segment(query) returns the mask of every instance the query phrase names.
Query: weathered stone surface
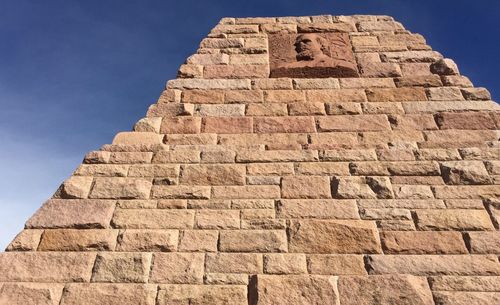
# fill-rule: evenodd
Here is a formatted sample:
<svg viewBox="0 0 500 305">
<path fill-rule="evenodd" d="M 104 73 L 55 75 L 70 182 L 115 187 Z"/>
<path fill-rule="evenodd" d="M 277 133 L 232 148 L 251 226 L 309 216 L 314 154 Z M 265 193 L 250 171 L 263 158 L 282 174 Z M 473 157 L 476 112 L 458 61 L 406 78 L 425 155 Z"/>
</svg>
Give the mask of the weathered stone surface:
<svg viewBox="0 0 500 305">
<path fill-rule="evenodd" d="M 0 253 L 0 282 L 88 282 L 92 273 L 92 269 L 96 255 L 95 253 L 77 253 L 27 252 L 8 252 L 4 253 Z"/>
<path fill-rule="evenodd" d="M 458 68 L 454 61 L 450 59 L 446 58 L 444 58 L 439 60 L 432 64 L 431 64 L 430 68 L 432 73 L 442 75 L 454 75 L 459 74 Z"/>
<path fill-rule="evenodd" d="M 330 181 L 329 177 L 313 176 L 294 176 L 292 177 L 284 177 L 282 180 L 282 188 L 281 192 L 283 198 L 331 198 L 331 192 Z"/>
<path fill-rule="evenodd" d="M 258 274 L 263 272 L 263 261 L 262 254 L 250 253 L 215 253 L 211 254 L 207 254 L 206 259 L 205 266 L 206 272 L 221 273 L 237 273 Z"/>
<path fill-rule="evenodd" d="M 446 210 L 432 209 L 426 210 L 416 210 L 417 224 L 420 230 L 493 230 L 493 225 L 486 210 L 453 209 L 455 210 L 448 209 Z"/>
<path fill-rule="evenodd" d="M 257 275 L 252 279 L 249 289 L 249 298 L 250 304 L 266 305 L 285 304 L 295 305 L 302 304 L 318 304 L 333 305 L 338 304 L 337 278 L 328 276 L 320 276 L 314 275 L 310 276 L 304 275 L 290 275 L 286 276 L 272 275 Z"/>
<path fill-rule="evenodd" d="M 392 304 L 409 305 L 432 305 L 434 304 L 431 292 L 425 278 L 416 277 L 409 275 L 391 275 L 387 276 L 353 277 L 339 277 L 338 286 L 341 304 L 350 305 Z"/>
<path fill-rule="evenodd" d="M 219 235 L 218 231 L 212 230 L 185 230 L 181 232 L 179 239 L 179 251 L 186 252 L 216 252 L 217 250 L 218 239 Z"/>
<path fill-rule="evenodd" d="M 303 254 L 265 254 L 264 257 L 264 272 L 268 274 L 302 274 L 307 273 L 306 262 L 306 256 Z"/>
<path fill-rule="evenodd" d="M 500 197 L 500 190 L 497 186 L 493 185 L 477 185 L 473 186 L 434 186 L 433 189 L 436 198 L 441 199 L 477 199 L 484 198 L 484 199 Z"/>
<path fill-rule="evenodd" d="M 210 187 L 206 186 L 190 186 L 186 185 L 178 186 L 156 185 L 152 187 L 152 197 L 160 199 L 210 199 Z"/>
<path fill-rule="evenodd" d="M 374 222 L 357 220 L 347 221 L 331 220 L 327 221 L 317 220 L 298 220 L 290 222 L 288 234 L 289 236 L 289 252 L 328 254 L 329 253 L 343 253 L 347 254 L 364 253 L 381 253 L 380 243 L 376 226 Z"/>
<path fill-rule="evenodd" d="M 152 184 L 150 180 L 142 179 L 120 178 L 96 178 L 91 192 L 88 198 L 111 199 L 148 199 Z"/>
<path fill-rule="evenodd" d="M 220 231 L 219 250 L 223 252 L 287 252 L 287 237 L 284 230 L 228 230 L 228 231 Z"/>
<path fill-rule="evenodd" d="M 93 271 L 92 282 L 130 283 L 147 283 L 151 264 L 151 254 L 147 253 L 101 253 L 97 256 Z"/>
<path fill-rule="evenodd" d="M 114 137 L 112 144 L 136 145 L 141 144 L 162 144 L 162 135 L 152 132 L 120 132 Z"/>
<path fill-rule="evenodd" d="M 250 185 L 245 186 L 216 186 L 212 187 L 212 198 L 227 199 L 264 199 L 271 198 L 271 199 L 280 197 L 280 188 L 277 186 L 270 186 Z"/>
<path fill-rule="evenodd" d="M 242 150 L 237 153 L 236 161 L 239 162 L 288 162 L 292 161 L 299 162 L 310 161 L 314 161 L 318 160 L 318 152 L 311 150 L 274 150 L 262 151 L 246 150 Z M 268 167 L 277 166 L 282 166 L 277 164 L 269 164 Z M 252 167 L 252 164 L 247 165 Z"/>
<path fill-rule="evenodd" d="M 294 133 L 315 132 L 316 130 L 314 118 L 305 116 L 301 117 L 270 117 L 254 118 L 254 132 L 259 133 Z"/>
<path fill-rule="evenodd" d="M 483 162 L 477 161 L 455 161 L 451 162 L 445 162 L 441 163 L 441 170 L 444 181 L 448 184 L 489 184 L 491 181 L 491 179 L 487 172 Z"/>
<path fill-rule="evenodd" d="M 359 219 L 359 216 L 355 200 L 332 200 L 317 199 L 313 200 L 279 200 L 276 205 L 277 218 L 304 218 L 327 219 Z"/>
<path fill-rule="evenodd" d="M 65 230 L 58 229 L 54 230 L 45 230 L 38 248 L 39 251 L 112 251 L 115 249 L 118 232 L 117 230 L 104 230 L 100 229 L 80 230 L 73 230 L 75 229 Z"/>
<path fill-rule="evenodd" d="M 127 229 L 120 233 L 117 246 L 115 251 L 146 252 L 169 252 L 177 250 L 178 238 L 178 231 L 172 230 L 137 230 Z"/>
<path fill-rule="evenodd" d="M 204 254 L 198 253 L 155 253 L 153 257 L 153 265 L 150 277 L 150 282 L 157 283 L 186 284 L 199 284 L 203 283 L 204 261 Z"/>
<path fill-rule="evenodd" d="M 369 260 L 370 274 L 408 274 L 425 276 L 434 275 L 481 275 L 485 276 L 496 275 L 500 275 L 500 265 L 495 256 L 487 255 L 394 255 L 370 255 Z"/>
<path fill-rule="evenodd" d="M 36 251 L 40 242 L 41 236 L 44 230 L 36 230 L 26 229 L 21 231 L 7 247 L 4 251 Z"/>
<path fill-rule="evenodd" d="M 433 291 L 471 291 L 496 292 L 500 291 L 500 276 L 437 276 L 435 277 L 431 277 L 429 281 Z"/>
<path fill-rule="evenodd" d="M 212 133 L 251 133 L 253 128 L 252 122 L 252 118 L 244 117 L 207 117 L 203 119 L 203 132 Z"/>
<path fill-rule="evenodd" d="M 471 232 L 467 233 L 467 239 L 470 245 L 471 253 L 480 254 L 490 254 L 488 253 L 495 254 L 500 253 L 500 232 L 496 231 L 492 232 Z"/>
<path fill-rule="evenodd" d="M 180 180 L 180 184 L 193 185 L 243 185 L 245 182 L 245 165 L 185 165 L 182 169 L 182 174 Z"/>
<path fill-rule="evenodd" d="M 187 304 L 198 305 L 228 304 L 235 305 L 247 305 L 247 290 L 245 286 L 237 285 L 232 286 L 218 285 L 161 285 L 158 294 L 158 300 L 157 305 L 183 305 Z"/>
<path fill-rule="evenodd" d="M 60 305 L 78 305 L 84 300 L 86 305 L 100 305 L 104 304 L 109 305 L 155 305 L 156 289 L 156 285 L 132 284 L 68 284 L 65 288 Z"/>
<path fill-rule="evenodd" d="M 114 227 L 126 229 L 177 229 L 192 228 L 194 223 L 194 212 L 189 210 L 163 209 L 117 209 L 113 217 L 112 223 Z"/>
<path fill-rule="evenodd" d="M 56 196 L 63 198 L 77 199 L 80 198 L 87 198 L 88 195 L 92 186 L 93 178 L 91 177 L 72 176 L 63 183 L 57 192 Z"/>
<path fill-rule="evenodd" d="M 46 305 L 59 305 L 59 304 L 64 284 L 50 284 L 28 283 L 5 283 L 0 285 L 0 304 L 11 305 L 23 305 L 27 304 Z"/>
<path fill-rule="evenodd" d="M 385 254 L 467 254 L 468 252 L 461 234 L 458 232 L 431 232 L 387 231 L 380 234 L 382 245 Z"/>
<path fill-rule="evenodd" d="M 308 271 L 312 274 L 333 275 L 366 275 L 367 273 L 364 264 L 362 255 L 308 255 L 307 260 L 307 267 Z"/>
<path fill-rule="evenodd" d="M 63 200 L 53 199 L 48 201 L 30 218 L 26 224 L 26 228 L 105 228 L 109 227 L 110 222 L 115 206 L 115 201 L 97 200 Z"/>
<path fill-rule="evenodd" d="M 492 292 L 435 292 L 434 297 L 437 305 L 463 305 L 472 304 L 483 305 L 496 304 L 500 302 L 500 293 Z"/>
<path fill-rule="evenodd" d="M 200 210 L 196 212 L 195 221 L 197 228 L 206 229 L 238 229 L 240 226 L 240 210 Z"/>
</svg>

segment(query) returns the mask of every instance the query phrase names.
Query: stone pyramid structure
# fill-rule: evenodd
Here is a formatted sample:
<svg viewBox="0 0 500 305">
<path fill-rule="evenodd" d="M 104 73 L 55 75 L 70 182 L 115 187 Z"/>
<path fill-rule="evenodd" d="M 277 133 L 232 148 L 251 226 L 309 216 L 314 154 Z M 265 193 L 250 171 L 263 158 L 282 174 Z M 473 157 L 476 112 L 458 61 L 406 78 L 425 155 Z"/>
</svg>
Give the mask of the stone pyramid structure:
<svg viewBox="0 0 500 305">
<path fill-rule="evenodd" d="M 485 88 L 475 88 L 467 77 L 461 75 L 453 61 L 432 50 L 421 35 L 411 33 L 389 16 L 313 16 L 307 17 L 249 18 L 224 18 L 201 43 L 199 49 L 180 67 L 178 78 L 168 82 L 159 99 L 131 131 L 117 134 L 112 143 L 87 154 L 79 167 L 27 223 L 24 229 L 0 256 L 0 304 L 89 305 L 421 305 L 500 304 L 500 146 L 499 141 L 500 109 Z"/>
</svg>

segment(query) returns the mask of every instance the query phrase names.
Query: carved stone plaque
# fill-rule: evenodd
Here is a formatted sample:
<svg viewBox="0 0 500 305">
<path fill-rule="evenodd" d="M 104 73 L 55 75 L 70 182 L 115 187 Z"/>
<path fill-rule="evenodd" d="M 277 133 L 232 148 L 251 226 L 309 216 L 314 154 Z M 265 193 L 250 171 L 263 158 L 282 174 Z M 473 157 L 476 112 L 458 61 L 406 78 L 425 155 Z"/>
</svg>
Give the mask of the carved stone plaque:
<svg viewBox="0 0 500 305">
<path fill-rule="evenodd" d="M 271 77 L 319 78 L 336 77 L 357 77 L 359 76 L 356 62 L 352 50 L 348 34 L 344 33 L 304 33 L 302 34 L 277 34 L 269 35 L 270 76 Z"/>
</svg>

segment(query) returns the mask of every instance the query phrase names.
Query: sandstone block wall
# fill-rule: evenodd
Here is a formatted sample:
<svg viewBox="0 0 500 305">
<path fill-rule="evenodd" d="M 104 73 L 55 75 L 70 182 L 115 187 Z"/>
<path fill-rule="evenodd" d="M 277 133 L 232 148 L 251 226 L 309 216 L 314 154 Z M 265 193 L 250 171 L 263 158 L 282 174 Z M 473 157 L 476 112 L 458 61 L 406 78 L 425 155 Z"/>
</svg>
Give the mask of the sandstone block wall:
<svg viewBox="0 0 500 305">
<path fill-rule="evenodd" d="M 158 101 L 134 127 L 134 131 L 118 133 L 112 143 L 87 154 L 75 172 L 28 221 L 25 228 L 0 256 L 0 304 L 93 305 L 226 305 L 390 304 L 447 305 L 500 303 L 500 143 L 500 109 L 484 88 L 476 88 L 458 69 L 453 61 L 432 50 L 421 35 L 411 33 L 389 16 L 314 16 L 266 18 L 223 18 L 201 43 L 199 50 L 180 67 L 177 79 L 168 82 Z M 361 77 L 351 78 L 270 78 L 268 34 L 347 32 Z"/>
</svg>

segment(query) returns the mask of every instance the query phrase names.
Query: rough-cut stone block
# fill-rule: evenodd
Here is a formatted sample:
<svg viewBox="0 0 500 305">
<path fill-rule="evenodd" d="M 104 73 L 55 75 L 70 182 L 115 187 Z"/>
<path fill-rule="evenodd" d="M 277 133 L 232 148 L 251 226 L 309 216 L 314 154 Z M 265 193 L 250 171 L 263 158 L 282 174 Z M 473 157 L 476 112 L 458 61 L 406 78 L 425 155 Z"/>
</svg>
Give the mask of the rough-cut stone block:
<svg viewBox="0 0 500 305">
<path fill-rule="evenodd" d="M 112 220 L 114 227 L 128 229 L 175 229 L 192 228 L 194 221 L 194 212 L 189 210 L 159 209 L 117 209 Z"/>
<path fill-rule="evenodd" d="M 500 265 L 495 256 L 489 255 L 370 255 L 368 262 L 370 270 L 370 274 L 408 274 L 425 276 L 434 275 L 461 275 L 465 276 L 472 275 L 480 275 L 485 276 L 500 275 Z"/>
<path fill-rule="evenodd" d="M 61 198 L 75 199 L 82 198 L 87 198 L 91 188 L 93 180 L 93 178 L 91 177 L 72 176 L 63 183 L 55 195 Z"/>
<path fill-rule="evenodd" d="M 331 220 L 327 221 L 317 220 L 299 220 L 297 221 L 291 221 L 288 232 L 289 238 L 289 252 L 316 253 L 320 254 L 337 253 L 353 254 L 358 253 L 381 253 L 381 247 L 375 222 L 354 220 L 350 221 Z"/>
<path fill-rule="evenodd" d="M 437 88 L 428 88 L 427 91 L 428 99 L 432 101 L 459 101 L 464 100 L 464 99 L 459 88 L 451 87 L 441 87 Z"/>
<path fill-rule="evenodd" d="M 430 199 L 434 198 L 433 194 L 430 187 L 426 185 L 395 185 L 394 188 L 394 193 L 396 198 L 401 199 Z"/>
<path fill-rule="evenodd" d="M 109 163 L 116 164 L 129 164 L 146 163 L 150 163 L 151 159 L 152 159 L 153 153 L 149 152 L 112 152 L 110 156 Z"/>
<path fill-rule="evenodd" d="M 500 253 L 500 232 L 496 231 L 492 232 L 471 232 L 467 233 L 467 239 L 470 245 L 471 253 L 478 254 L 490 254 L 488 253 L 495 254 Z"/>
<path fill-rule="evenodd" d="M 212 305 L 216 304 L 247 305 L 247 290 L 245 286 L 237 285 L 225 286 L 227 285 L 161 285 L 158 294 L 158 300 L 157 305 L 186 305 L 190 304 L 195 305 Z"/>
<path fill-rule="evenodd" d="M 181 232 L 180 236 L 179 247 L 179 251 L 186 252 L 216 252 L 217 250 L 218 237 L 219 235 L 217 231 L 213 230 L 186 230 Z"/>
<path fill-rule="evenodd" d="M 302 145 L 307 144 L 307 134 L 285 133 L 272 134 L 253 134 L 223 135 L 225 134 L 219 135 L 219 144 L 222 145 L 240 147 L 242 148 L 247 147 L 253 147 L 257 145 L 262 145 L 273 146 L 271 145 L 285 146 Z"/>
<path fill-rule="evenodd" d="M 251 85 L 250 80 L 246 80 L 242 79 L 241 80 L 231 79 L 177 79 L 168 81 L 167 86 L 170 89 L 195 89 L 208 90 L 213 89 L 236 90 L 251 90 Z"/>
<path fill-rule="evenodd" d="M 444 112 L 436 114 L 436 121 L 441 129 L 458 129 L 475 130 L 496 129 L 495 123 L 492 117 L 486 112 L 467 112 L 459 113 Z"/>
<path fill-rule="evenodd" d="M 243 185 L 245 182 L 245 165 L 183 165 L 182 175 L 180 179 L 180 184 L 193 185 Z"/>
<path fill-rule="evenodd" d="M 433 188 L 436 198 L 441 199 L 474 199 L 485 198 L 483 199 L 500 197 L 500 189 L 495 185 L 485 185 L 483 186 L 477 185 L 473 186 L 434 186 Z"/>
<path fill-rule="evenodd" d="M 220 231 L 219 250 L 223 252 L 287 252 L 287 238 L 284 230 L 244 230 L 238 231 Z"/>
<path fill-rule="evenodd" d="M 155 154 L 152 161 L 154 163 L 196 163 L 200 162 L 200 152 L 193 150 L 189 150 L 187 151 L 160 151 Z"/>
<path fill-rule="evenodd" d="M 177 250 L 178 238 L 179 233 L 175 230 L 134 230 L 128 229 L 119 234 L 118 243 L 115 251 L 144 252 L 169 252 Z"/>
<path fill-rule="evenodd" d="M 274 175 L 278 176 L 285 175 L 289 175 L 294 173 L 294 167 L 292 163 L 255 163 L 253 164 L 247 164 L 247 174 L 250 175 Z"/>
<path fill-rule="evenodd" d="M 488 214 L 485 210 L 476 210 L 462 209 L 450 210 L 429 209 L 427 210 L 416 210 L 417 224 L 420 230 L 493 230 L 493 225 Z"/>
<path fill-rule="evenodd" d="M 382 246 L 385 254 L 467 254 L 468 252 L 461 234 L 458 232 L 423 232 L 387 231 L 381 233 Z"/>
<path fill-rule="evenodd" d="M 223 273 L 236 273 L 259 274 L 263 272 L 263 263 L 262 254 L 248 253 L 216 253 L 212 254 L 207 254 L 206 259 L 205 266 L 206 272 Z"/>
<path fill-rule="evenodd" d="M 201 154 L 201 163 L 233 163 L 235 160 L 236 151 L 202 151 Z"/>
<path fill-rule="evenodd" d="M 254 132 L 259 133 L 294 133 L 311 132 L 315 132 L 316 130 L 314 119 L 311 117 L 266 117 L 262 118 L 254 118 Z"/>
<path fill-rule="evenodd" d="M 100 305 L 104 304 L 109 305 L 154 305 L 157 290 L 155 285 L 133 284 L 106 284 L 101 283 L 97 284 L 68 284 L 65 288 L 60 305 L 75 305 L 82 304 L 82 300 L 88 305 Z"/>
<path fill-rule="evenodd" d="M 264 272 L 268 274 L 302 274 L 307 273 L 306 262 L 306 256 L 303 254 L 265 254 L 264 257 Z"/>
<path fill-rule="evenodd" d="M 286 219 L 293 218 L 305 218 L 328 219 L 359 219 L 357 207 L 355 200 L 326 200 L 322 199 L 316 200 L 300 200 L 281 200 L 276 203 L 277 217 Z"/>
<path fill-rule="evenodd" d="M 117 230 L 100 230 L 96 229 L 86 230 L 64 230 L 59 229 L 55 230 L 45 230 L 38 248 L 39 251 L 113 251 L 115 248 L 118 232 Z"/>
<path fill-rule="evenodd" d="M 337 278 L 328 276 L 324 276 L 290 275 L 286 276 L 272 275 L 257 275 L 252 280 L 250 284 L 249 300 L 251 304 L 265 305 L 286 304 L 292 305 L 309 304 L 315 304 L 334 305 L 338 304 Z"/>
<path fill-rule="evenodd" d="M 329 177 L 313 176 L 291 176 L 289 177 L 284 177 L 282 180 L 282 188 L 281 192 L 283 198 L 331 198 L 331 192 L 330 181 Z"/>
<path fill-rule="evenodd" d="M 151 254 L 147 253 L 101 253 L 97 256 L 93 271 L 92 282 L 130 283 L 147 283 L 151 264 Z"/>
<path fill-rule="evenodd" d="M 297 162 L 312 161 L 318 161 L 318 152 L 313 150 L 276 150 L 264 151 L 246 150 L 242 150 L 237 153 L 236 160 L 238 162 L 289 162 L 293 161 Z M 274 164 L 268 166 L 278 166 Z"/>
<path fill-rule="evenodd" d="M 330 162 L 304 162 L 298 164 L 296 170 L 297 174 L 306 175 L 322 175 L 326 176 L 341 175 L 349 175 L 349 168 L 348 163 Z"/>
<path fill-rule="evenodd" d="M 160 199 L 210 199 L 210 187 L 206 186 L 177 186 L 159 185 L 155 185 L 152 189 L 152 197 Z"/>
<path fill-rule="evenodd" d="M 488 184 L 491 182 L 491 178 L 488 174 L 483 162 L 477 161 L 454 161 L 450 162 L 445 162 L 441 163 L 441 170 L 444 181 L 448 184 Z"/>
<path fill-rule="evenodd" d="M 152 132 L 120 132 L 114 137 L 112 144 L 136 145 L 139 144 L 162 144 L 162 135 Z"/>
<path fill-rule="evenodd" d="M 157 283 L 186 284 L 200 284 L 203 282 L 204 264 L 204 254 L 198 253 L 155 253 L 153 259 L 153 265 L 150 277 L 150 282 Z"/>
<path fill-rule="evenodd" d="M 114 177 L 116 178 L 96 178 L 91 192 L 88 198 L 111 199 L 148 199 L 151 189 L 152 184 L 150 180 L 143 179 L 121 178 Z"/>
<path fill-rule="evenodd" d="M 240 211 L 236 210 L 201 210 L 196 212 L 196 227 L 203 229 L 238 229 L 240 226 Z"/>
<path fill-rule="evenodd" d="M 340 277 L 338 283 L 338 287 L 340 298 L 341 305 L 361 305 L 384 304 L 413 305 L 434 305 L 432 294 L 425 278 L 416 277 L 408 275 L 388 275 L 390 276 L 350 277 Z"/>
<path fill-rule="evenodd" d="M 216 186 L 212 187 L 212 197 L 216 199 L 269 199 L 280 198 L 280 187 L 276 186 L 246 185 L 248 186 Z"/>
<path fill-rule="evenodd" d="M 491 100 L 491 95 L 487 89 L 485 88 L 462 88 L 460 89 L 462 94 L 466 100 Z"/>
<path fill-rule="evenodd" d="M 386 115 L 344 115 L 340 116 L 323 117 L 319 118 L 318 117 L 319 131 L 368 131 L 389 130 L 391 129 Z"/>
<path fill-rule="evenodd" d="M 27 304 L 46 305 L 59 305 L 59 304 L 64 284 L 50 284 L 28 283 L 5 283 L 0 285 L 0 304 L 5 305 L 23 305 Z"/>
<path fill-rule="evenodd" d="M 463 305 L 474 304 L 483 305 L 496 304 L 500 303 L 500 293 L 490 292 L 443 292 L 439 291 L 434 293 L 434 298 L 436 302 L 435 305 Z"/>
<path fill-rule="evenodd" d="M 442 75 L 455 75 L 459 74 L 458 68 L 454 61 L 450 59 L 446 58 L 443 58 L 439 60 L 432 64 L 431 63 L 430 69 L 432 73 Z"/>
<path fill-rule="evenodd" d="M 287 104 L 275 103 L 262 103 L 257 104 L 251 104 L 247 105 L 246 114 L 248 116 L 284 116 L 288 114 L 287 108 Z"/>
<path fill-rule="evenodd" d="M 237 117 L 233 118 L 229 117 L 207 117 L 203 119 L 203 132 L 212 133 L 252 133 L 252 118 L 242 117 L 241 118 Z"/>
<path fill-rule="evenodd" d="M 249 279 L 248 275 L 244 274 L 231 274 L 213 273 L 209 273 L 204 275 L 204 283 L 210 285 L 248 285 L 249 281 Z"/>
<path fill-rule="evenodd" d="M 94 262 L 96 255 L 95 253 L 79 253 L 75 252 L 71 253 L 41 252 L 8 252 L 4 253 L 0 253 L 0 282 L 88 282 L 90 279 Z"/>
<path fill-rule="evenodd" d="M 440 87 L 443 85 L 441 81 L 441 78 L 437 75 L 410 75 L 404 77 L 398 78 L 397 77 L 394 81 L 397 87 Z"/>
<path fill-rule="evenodd" d="M 269 65 L 265 64 L 254 65 L 242 64 L 233 64 L 229 65 L 209 65 L 204 67 L 204 78 L 211 79 L 219 79 L 223 78 L 230 79 L 240 79 L 259 78 L 263 78 L 269 76 Z"/>
<path fill-rule="evenodd" d="M 102 164 L 81 164 L 74 173 L 74 175 L 83 176 L 92 176 L 97 177 L 101 176 L 118 177 L 126 177 L 130 166 L 126 165 Z M 89 189 L 90 191 L 90 186 Z"/>
<path fill-rule="evenodd" d="M 424 88 L 402 88 L 380 89 L 375 88 L 373 89 L 367 89 L 366 92 L 369 102 L 392 102 L 415 101 L 426 101 L 427 97 Z"/>
<path fill-rule="evenodd" d="M 288 105 L 289 111 L 289 115 L 295 116 L 306 115 L 324 115 L 325 113 L 325 107 L 324 103 L 306 102 L 308 103 L 293 103 Z"/>
<path fill-rule="evenodd" d="M 26 224 L 26 228 L 105 228 L 109 227 L 110 222 L 115 206 L 115 201 L 97 200 L 62 200 L 54 199 L 48 201 L 30 218 Z"/>
<path fill-rule="evenodd" d="M 179 117 L 167 118 L 166 116 L 163 120 L 161 127 L 161 133 L 166 134 L 178 134 L 182 133 L 193 134 L 200 132 L 201 124 L 201 118 L 197 117 Z"/>
<path fill-rule="evenodd" d="M 26 229 L 17 234 L 12 242 L 8 245 L 5 251 L 36 251 L 40 242 L 41 236 L 44 230 L 34 230 Z"/>
<path fill-rule="evenodd" d="M 307 266 L 309 273 L 313 274 L 332 275 L 366 275 L 367 273 L 364 264 L 362 255 L 308 255 L 307 260 L 308 265 Z"/>
<path fill-rule="evenodd" d="M 356 102 L 358 103 L 367 101 L 366 96 L 364 90 L 354 89 L 335 89 L 333 90 L 310 90 L 306 91 L 307 100 L 311 102 L 333 103 L 336 102 Z"/>
<path fill-rule="evenodd" d="M 496 292 L 500 291 L 500 276 L 487 276 L 489 277 L 481 276 L 438 276 L 434 277 L 431 277 L 429 281 L 433 291 L 468 291 L 491 292 Z"/>
</svg>

